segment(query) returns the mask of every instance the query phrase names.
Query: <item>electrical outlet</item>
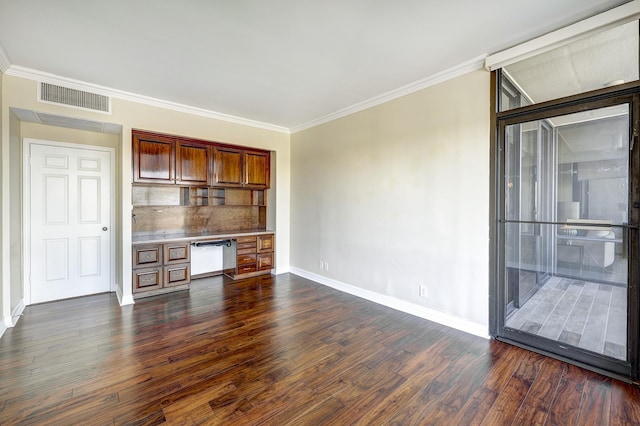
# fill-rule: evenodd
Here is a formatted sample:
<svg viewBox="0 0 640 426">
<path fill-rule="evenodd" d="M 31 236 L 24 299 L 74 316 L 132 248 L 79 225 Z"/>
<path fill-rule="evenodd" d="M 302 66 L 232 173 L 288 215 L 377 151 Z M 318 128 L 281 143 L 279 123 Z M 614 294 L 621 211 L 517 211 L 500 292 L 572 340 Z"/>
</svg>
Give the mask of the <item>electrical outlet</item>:
<svg viewBox="0 0 640 426">
<path fill-rule="evenodd" d="M 419 288 L 419 293 L 420 297 L 427 298 L 428 296 L 428 290 L 427 286 L 423 285 L 420 285 Z"/>
<path fill-rule="evenodd" d="M 325 261 L 324 264 L 326 273 L 327 272 L 329 271 L 329 266 L 328 262 Z"/>
<path fill-rule="evenodd" d="M 324 270 L 324 261 L 320 260 L 319 262 L 319 266 L 320 270 Z"/>
</svg>

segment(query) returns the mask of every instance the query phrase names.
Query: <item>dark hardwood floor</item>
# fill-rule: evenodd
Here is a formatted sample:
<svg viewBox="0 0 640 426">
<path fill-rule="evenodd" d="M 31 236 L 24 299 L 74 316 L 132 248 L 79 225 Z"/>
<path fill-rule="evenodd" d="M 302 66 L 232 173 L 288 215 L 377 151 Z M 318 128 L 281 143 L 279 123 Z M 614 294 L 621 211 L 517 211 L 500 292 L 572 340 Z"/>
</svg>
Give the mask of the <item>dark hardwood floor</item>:
<svg viewBox="0 0 640 426">
<path fill-rule="evenodd" d="M 0 341 L 0 424 L 85 424 L 232 424 L 236 425 L 401 424 L 498 425 L 502 424 L 599 425 L 640 424 L 640 392 L 637 387 L 505 344 L 475 337 L 350 296 L 291 274 L 233 282 L 219 277 L 193 282 L 190 291 L 139 300 L 135 306 L 119 307 L 114 295 L 106 294 L 27 307 L 17 326 L 7 331 Z"/>
</svg>

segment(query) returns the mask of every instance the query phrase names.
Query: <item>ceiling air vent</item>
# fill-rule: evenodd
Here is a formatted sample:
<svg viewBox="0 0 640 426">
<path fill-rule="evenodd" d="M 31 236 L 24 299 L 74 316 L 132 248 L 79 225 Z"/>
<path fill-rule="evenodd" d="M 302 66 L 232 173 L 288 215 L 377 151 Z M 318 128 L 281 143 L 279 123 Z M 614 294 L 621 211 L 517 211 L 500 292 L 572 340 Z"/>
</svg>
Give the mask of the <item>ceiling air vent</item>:
<svg viewBox="0 0 640 426">
<path fill-rule="evenodd" d="M 61 104 L 73 107 L 111 114 L 111 105 L 110 98 L 107 96 L 80 90 L 70 88 L 42 82 L 40 82 L 39 101 Z"/>
</svg>

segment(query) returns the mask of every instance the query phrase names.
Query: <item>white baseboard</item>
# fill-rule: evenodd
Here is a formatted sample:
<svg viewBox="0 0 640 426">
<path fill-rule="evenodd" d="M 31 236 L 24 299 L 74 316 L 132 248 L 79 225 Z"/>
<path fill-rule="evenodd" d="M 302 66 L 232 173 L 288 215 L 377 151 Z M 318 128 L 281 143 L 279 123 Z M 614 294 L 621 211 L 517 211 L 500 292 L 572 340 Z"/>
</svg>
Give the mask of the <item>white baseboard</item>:
<svg viewBox="0 0 640 426">
<path fill-rule="evenodd" d="M 477 336 L 488 339 L 489 337 L 487 326 L 482 324 L 466 320 L 422 306 L 367 290 L 304 270 L 295 267 L 291 267 L 290 272 L 335 289 L 388 307 L 406 313 Z"/>
<path fill-rule="evenodd" d="M 291 272 L 290 271 L 290 267 L 288 266 L 284 267 L 279 267 L 281 268 L 276 267 L 273 271 L 272 269 L 272 274 L 277 275 L 278 275 Z"/>
<path fill-rule="evenodd" d="M 15 326 L 20 318 L 20 317 L 24 311 L 25 307 L 24 299 L 21 299 L 13 310 L 10 316 L 5 316 L 4 321 L 0 321 L 0 338 L 7 329 Z"/>
<path fill-rule="evenodd" d="M 12 323 L 11 327 L 15 326 L 20 318 L 20 317 L 24 311 L 25 307 L 24 299 L 21 299 L 17 305 L 12 313 L 11 317 Z"/>
<path fill-rule="evenodd" d="M 116 285 L 116 293 L 118 300 L 120 306 L 130 305 L 135 303 L 132 295 L 124 296 L 120 287 Z"/>
</svg>

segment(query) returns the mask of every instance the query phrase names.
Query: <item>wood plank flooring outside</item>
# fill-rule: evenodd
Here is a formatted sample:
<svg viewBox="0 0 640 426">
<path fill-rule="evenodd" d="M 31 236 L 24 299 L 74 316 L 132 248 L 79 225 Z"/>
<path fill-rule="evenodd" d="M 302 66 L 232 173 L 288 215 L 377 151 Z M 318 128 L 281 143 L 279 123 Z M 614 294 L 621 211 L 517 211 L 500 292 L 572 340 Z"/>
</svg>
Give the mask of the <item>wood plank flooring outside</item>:
<svg viewBox="0 0 640 426">
<path fill-rule="evenodd" d="M 479 338 L 365 301 L 290 274 L 234 282 L 218 277 L 194 282 L 190 291 L 140 300 L 134 306 L 120 307 L 112 293 L 28 307 L 16 327 L 7 331 L 0 341 L 0 424 L 110 425 L 115 424 L 334 425 L 355 424 L 538 425 L 599 425 L 640 424 L 640 392 L 638 388 L 507 344 Z"/>
</svg>

